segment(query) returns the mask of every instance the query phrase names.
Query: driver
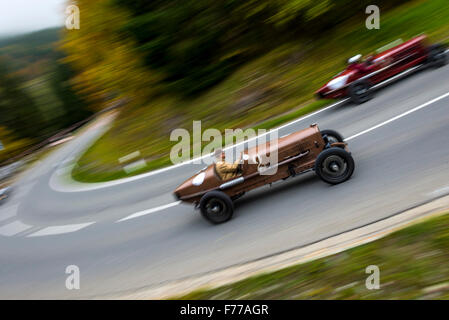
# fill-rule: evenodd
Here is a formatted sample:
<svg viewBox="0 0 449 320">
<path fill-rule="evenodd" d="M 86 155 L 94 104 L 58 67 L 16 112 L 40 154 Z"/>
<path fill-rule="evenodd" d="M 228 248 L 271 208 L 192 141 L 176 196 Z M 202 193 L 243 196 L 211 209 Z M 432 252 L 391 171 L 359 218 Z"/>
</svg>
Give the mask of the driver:
<svg viewBox="0 0 449 320">
<path fill-rule="evenodd" d="M 362 72 L 366 72 L 368 68 L 366 67 L 364 63 L 363 63 L 353 62 L 355 63 L 351 63 L 348 65 L 348 69 L 357 70 L 355 71 Z"/>
<path fill-rule="evenodd" d="M 361 55 L 358 55 L 348 60 L 348 69 L 351 70 L 356 70 L 357 72 L 361 72 L 363 73 L 368 72 L 369 68 L 368 65 L 363 62 L 360 62 Z"/>
<path fill-rule="evenodd" d="M 222 180 L 227 180 L 236 177 L 239 173 L 239 165 L 241 160 L 241 156 L 233 163 L 229 163 L 225 161 L 225 153 L 221 150 L 219 149 L 215 151 L 215 156 L 216 160 L 215 167 L 217 173 Z"/>
</svg>

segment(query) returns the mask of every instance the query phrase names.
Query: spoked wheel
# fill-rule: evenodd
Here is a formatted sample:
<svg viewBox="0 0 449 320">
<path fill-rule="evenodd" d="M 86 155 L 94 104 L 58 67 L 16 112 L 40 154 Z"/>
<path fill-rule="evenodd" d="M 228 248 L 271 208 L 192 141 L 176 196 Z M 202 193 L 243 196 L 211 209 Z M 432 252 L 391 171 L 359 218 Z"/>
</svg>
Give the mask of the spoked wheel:
<svg viewBox="0 0 449 320">
<path fill-rule="evenodd" d="M 349 88 L 349 93 L 351 98 L 353 102 L 357 104 L 361 104 L 371 99 L 373 95 L 370 84 L 368 82 L 364 81 L 357 81 L 352 84 Z"/>
<path fill-rule="evenodd" d="M 222 223 L 228 221 L 232 217 L 234 209 L 232 200 L 228 195 L 222 192 L 218 191 L 212 191 L 207 193 L 201 198 L 200 203 L 200 209 L 203 216 L 206 219 L 210 222 L 216 224 Z"/>
<path fill-rule="evenodd" d="M 318 176 L 324 181 L 331 184 L 336 184 L 341 183 L 347 180 L 352 176 L 354 169 L 354 161 L 351 155 L 346 151 L 340 148 L 332 147 L 333 148 L 326 149 L 319 154 L 315 163 L 315 171 Z"/>
<path fill-rule="evenodd" d="M 321 134 L 325 142 L 329 142 L 330 144 L 338 142 L 344 142 L 344 140 L 341 134 L 336 131 L 332 130 L 321 130 Z"/>
</svg>

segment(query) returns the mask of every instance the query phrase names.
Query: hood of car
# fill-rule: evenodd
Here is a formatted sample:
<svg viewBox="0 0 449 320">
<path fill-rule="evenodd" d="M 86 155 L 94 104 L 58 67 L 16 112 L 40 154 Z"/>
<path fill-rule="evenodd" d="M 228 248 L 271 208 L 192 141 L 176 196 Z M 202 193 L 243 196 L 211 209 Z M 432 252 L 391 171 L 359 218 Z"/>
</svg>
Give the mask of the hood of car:
<svg viewBox="0 0 449 320">
<path fill-rule="evenodd" d="M 174 190 L 175 197 L 179 199 L 186 195 L 190 195 L 207 190 L 218 187 L 220 185 L 220 181 L 216 175 L 214 171 L 214 166 L 213 164 L 198 172 L 194 175 L 186 180 Z"/>
<path fill-rule="evenodd" d="M 353 77 L 357 72 L 358 71 L 350 68 L 346 68 L 346 69 L 339 73 L 333 77 L 314 93 L 318 93 L 324 91 L 333 90 L 329 88 L 329 83 L 338 78 L 343 77 L 347 77 L 348 81 L 351 81 Z"/>
</svg>

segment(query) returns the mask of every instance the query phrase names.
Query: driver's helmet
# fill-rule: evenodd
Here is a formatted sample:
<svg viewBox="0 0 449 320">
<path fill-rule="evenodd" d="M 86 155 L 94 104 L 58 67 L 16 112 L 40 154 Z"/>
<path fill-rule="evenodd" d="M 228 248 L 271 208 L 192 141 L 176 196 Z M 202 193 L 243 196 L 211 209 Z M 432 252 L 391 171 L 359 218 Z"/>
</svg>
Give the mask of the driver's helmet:
<svg viewBox="0 0 449 320">
<path fill-rule="evenodd" d="M 362 55 L 360 54 L 357 55 L 352 57 L 348 59 L 347 63 L 349 64 L 347 65 L 357 64 L 355 63 L 359 62 L 362 57 Z"/>
</svg>

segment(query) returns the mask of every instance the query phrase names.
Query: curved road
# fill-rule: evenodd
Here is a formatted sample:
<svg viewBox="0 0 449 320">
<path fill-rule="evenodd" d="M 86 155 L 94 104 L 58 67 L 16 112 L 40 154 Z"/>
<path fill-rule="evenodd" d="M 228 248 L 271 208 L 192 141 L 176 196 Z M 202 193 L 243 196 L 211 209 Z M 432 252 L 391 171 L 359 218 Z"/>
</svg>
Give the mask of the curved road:
<svg viewBox="0 0 449 320">
<path fill-rule="evenodd" d="M 216 226 L 210 225 L 190 206 L 174 202 L 170 191 L 204 165 L 187 164 L 114 183 L 89 185 L 67 183 L 67 176 L 76 155 L 104 131 L 107 126 L 97 125 L 66 144 L 38 164 L 15 184 L 11 198 L 0 206 L 0 299 L 26 298 L 88 298 L 119 297 L 127 292 L 134 292 L 158 284 L 252 260 L 313 242 L 372 222 L 449 192 L 449 66 L 425 70 L 392 85 L 377 93 L 374 99 L 362 105 L 338 104 L 306 118 L 281 127 L 279 136 L 301 129 L 315 122 L 322 128 L 336 129 L 346 137 L 356 162 L 355 174 L 348 182 L 335 186 L 327 185 L 310 173 L 252 191 L 236 202 L 235 217 L 227 223 Z M 81 290 L 67 290 L 65 286 L 67 265 L 78 265 L 81 275 Z"/>
</svg>

